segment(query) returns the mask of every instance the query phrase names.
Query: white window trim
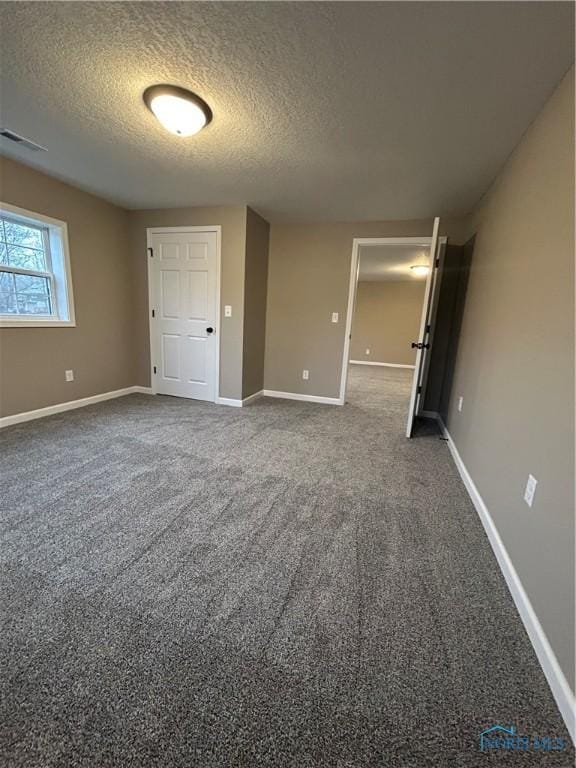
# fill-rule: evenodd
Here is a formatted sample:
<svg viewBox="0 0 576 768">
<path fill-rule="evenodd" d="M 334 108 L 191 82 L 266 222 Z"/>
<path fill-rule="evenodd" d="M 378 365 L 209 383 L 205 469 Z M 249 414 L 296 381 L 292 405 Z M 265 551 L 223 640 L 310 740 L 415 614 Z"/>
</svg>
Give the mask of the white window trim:
<svg viewBox="0 0 576 768">
<path fill-rule="evenodd" d="M 58 315 L 41 317 L 35 316 L 26 317 L 22 316 L 15 317 L 8 315 L 0 315 L 0 328 L 31 327 L 76 327 L 73 291 L 68 238 L 68 230 L 66 222 L 38 213 L 17 207 L 8 203 L 0 202 L 0 214 L 4 213 L 9 217 L 19 219 L 24 223 L 28 223 L 37 227 L 40 222 L 47 227 L 50 246 L 50 253 L 52 273 L 60 278 L 60 285 L 65 284 L 66 290 L 62 291 L 53 279 L 53 299 L 58 309 Z M 55 253 L 59 258 L 54 259 Z"/>
</svg>

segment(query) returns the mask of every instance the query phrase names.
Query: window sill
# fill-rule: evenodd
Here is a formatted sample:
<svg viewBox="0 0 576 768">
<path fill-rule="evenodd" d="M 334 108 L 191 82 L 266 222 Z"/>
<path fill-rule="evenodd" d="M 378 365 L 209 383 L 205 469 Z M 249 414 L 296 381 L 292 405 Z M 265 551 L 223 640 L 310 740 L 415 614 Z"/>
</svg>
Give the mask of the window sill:
<svg viewBox="0 0 576 768">
<path fill-rule="evenodd" d="M 35 318 L 34 319 L 14 318 L 15 319 L 5 317 L 0 317 L 0 328 L 32 327 L 36 328 L 57 327 L 75 327 L 76 325 L 75 321 L 71 320 L 45 319 L 44 320 Z"/>
</svg>

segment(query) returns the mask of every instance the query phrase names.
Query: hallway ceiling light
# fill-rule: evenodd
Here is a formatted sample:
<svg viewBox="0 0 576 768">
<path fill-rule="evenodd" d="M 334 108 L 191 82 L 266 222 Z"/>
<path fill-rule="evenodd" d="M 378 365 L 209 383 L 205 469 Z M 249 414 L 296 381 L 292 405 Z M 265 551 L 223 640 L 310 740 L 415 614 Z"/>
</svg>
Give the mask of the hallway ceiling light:
<svg viewBox="0 0 576 768">
<path fill-rule="evenodd" d="M 410 268 L 415 276 L 424 276 L 428 274 L 429 270 L 429 266 L 427 265 L 412 265 Z"/>
<path fill-rule="evenodd" d="M 196 134 L 212 120 L 212 111 L 206 102 L 194 93 L 178 86 L 160 84 L 147 87 L 143 94 L 143 99 L 145 103 L 166 130 L 181 137 L 186 137 Z"/>
</svg>

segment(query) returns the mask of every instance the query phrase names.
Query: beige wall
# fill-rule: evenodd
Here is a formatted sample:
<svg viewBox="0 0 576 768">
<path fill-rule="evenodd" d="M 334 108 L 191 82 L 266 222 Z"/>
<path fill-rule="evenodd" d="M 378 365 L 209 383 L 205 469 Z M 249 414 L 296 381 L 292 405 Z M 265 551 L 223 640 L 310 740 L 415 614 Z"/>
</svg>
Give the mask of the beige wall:
<svg viewBox="0 0 576 768">
<path fill-rule="evenodd" d="M 5 158 L 0 158 L 0 199 L 4 202 L 67 222 L 76 318 L 76 327 L 60 328 L 0 328 L 0 414 L 6 416 L 134 385 L 133 369 L 134 349 L 132 306 L 133 297 L 131 263 L 127 240 L 127 215 L 125 211 L 53 178 Z M 74 369 L 75 382 L 65 383 L 65 369 Z"/>
<path fill-rule="evenodd" d="M 447 425 L 462 457 L 487 506 L 547 636 L 572 687 L 574 680 L 574 73 L 572 69 L 525 136 L 475 215 L 476 241 L 468 287 Z M 531 509 L 522 500 L 528 472 L 539 480 L 534 505 Z M 461 414 L 456 409 L 458 396 L 465 398 Z"/>
<path fill-rule="evenodd" d="M 266 319 L 267 288 L 270 224 L 248 207 L 246 226 L 245 284 L 244 297 L 243 375 L 242 397 L 247 397 L 262 390 L 264 386 L 264 366 Z"/>
<path fill-rule="evenodd" d="M 136 384 L 150 386 L 150 361 L 147 272 L 146 229 L 152 227 L 197 226 L 221 225 L 222 230 L 221 253 L 221 299 L 220 336 L 220 396 L 235 399 L 242 399 L 242 370 L 244 323 L 244 286 L 247 210 L 245 206 L 223 206 L 131 211 L 129 213 L 130 243 L 133 272 L 134 310 L 135 323 L 134 346 L 136 351 L 135 374 Z M 224 318 L 224 305 L 232 305 L 232 317 Z"/>
<path fill-rule="evenodd" d="M 432 220 L 415 221 L 322 223 L 284 223 L 271 225 L 265 367 L 265 389 L 338 398 L 344 348 L 345 325 L 353 239 L 359 237 L 391 237 L 432 236 Z M 460 242 L 464 234 L 464 221 L 444 219 L 440 231 Z M 339 324 L 331 323 L 331 312 L 339 312 Z M 311 371 L 308 382 L 302 379 L 302 369 Z"/>
<path fill-rule="evenodd" d="M 371 362 L 379 362 L 409 365 L 414 365 L 416 350 L 411 348 L 411 343 L 418 340 L 419 325 L 422 312 L 425 286 L 425 281 L 413 279 L 409 281 L 362 281 L 358 284 L 352 330 L 352 336 L 350 350 L 350 359 Z M 370 348 L 370 355 L 366 354 L 366 348 Z"/>
</svg>

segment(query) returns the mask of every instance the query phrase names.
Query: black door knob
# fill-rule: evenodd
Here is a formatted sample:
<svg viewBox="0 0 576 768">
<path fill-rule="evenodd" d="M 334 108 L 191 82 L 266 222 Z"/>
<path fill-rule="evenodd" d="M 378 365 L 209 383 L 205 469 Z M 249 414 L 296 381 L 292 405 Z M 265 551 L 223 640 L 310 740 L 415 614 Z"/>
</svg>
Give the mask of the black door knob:
<svg viewBox="0 0 576 768">
<path fill-rule="evenodd" d="M 212 327 L 209 327 L 205 329 L 208 334 L 212 334 L 214 332 L 214 328 Z"/>
</svg>

